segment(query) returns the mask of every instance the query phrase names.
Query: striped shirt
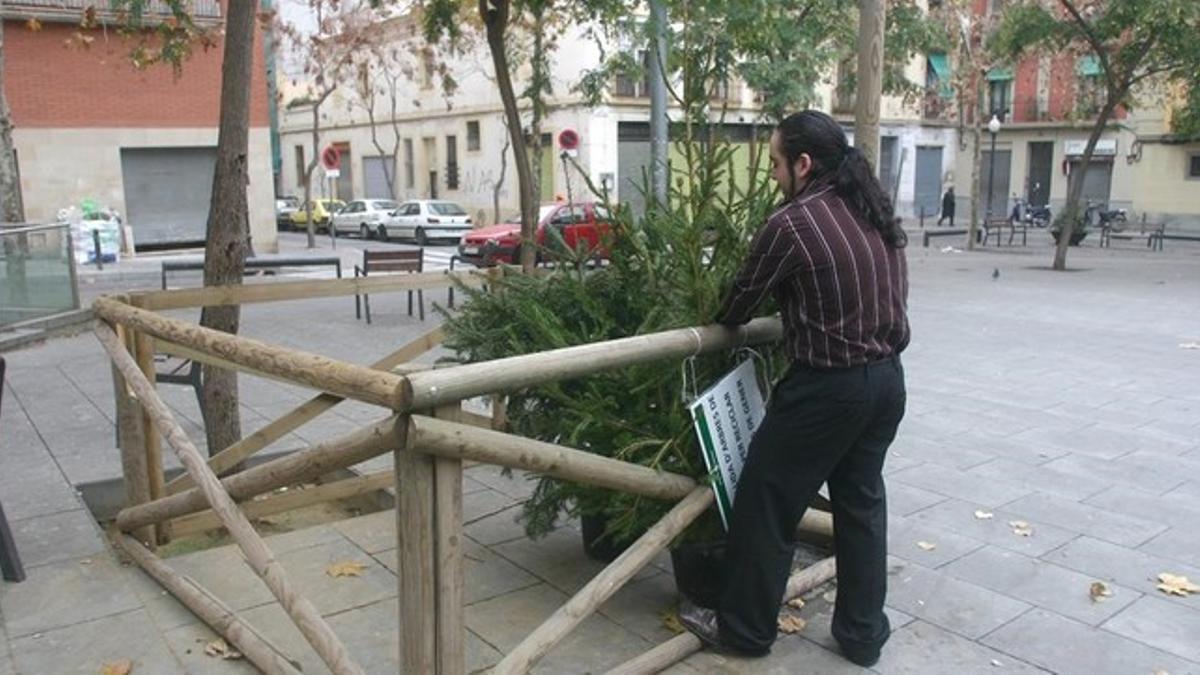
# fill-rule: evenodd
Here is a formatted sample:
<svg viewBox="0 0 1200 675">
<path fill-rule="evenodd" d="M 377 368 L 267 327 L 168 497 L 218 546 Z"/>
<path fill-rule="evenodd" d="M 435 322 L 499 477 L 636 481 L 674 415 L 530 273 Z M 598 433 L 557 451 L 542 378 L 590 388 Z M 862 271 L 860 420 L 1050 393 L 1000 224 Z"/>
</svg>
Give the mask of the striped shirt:
<svg viewBox="0 0 1200 675">
<path fill-rule="evenodd" d="M 880 234 L 836 194 L 832 185 L 822 181 L 809 187 L 773 213 L 751 242 L 750 253 L 726 297 L 717 321 L 728 326 L 745 323 L 768 294 L 773 294 L 781 311 L 786 349 L 794 363 L 817 368 L 843 368 L 879 360 L 901 352 L 909 342 L 910 330 L 906 312 L 908 286 L 907 267 L 903 249 L 888 246 Z"/>
</svg>

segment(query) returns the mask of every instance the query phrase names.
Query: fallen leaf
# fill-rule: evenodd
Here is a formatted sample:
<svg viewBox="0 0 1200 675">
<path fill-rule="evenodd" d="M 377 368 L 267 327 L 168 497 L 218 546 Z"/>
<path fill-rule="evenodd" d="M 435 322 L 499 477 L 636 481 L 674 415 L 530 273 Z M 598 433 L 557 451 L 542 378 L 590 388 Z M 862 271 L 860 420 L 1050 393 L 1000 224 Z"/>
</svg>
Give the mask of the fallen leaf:
<svg viewBox="0 0 1200 675">
<path fill-rule="evenodd" d="M 660 618 L 664 627 L 676 634 L 682 634 L 686 629 L 681 622 L 677 610 L 673 609 L 660 613 Z"/>
<path fill-rule="evenodd" d="M 1020 520 L 1015 520 L 1013 521 L 1009 521 L 1009 525 L 1013 528 L 1013 533 L 1021 536 L 1028 537 L 1033 534 L 1033 528 L 1028 522 Z"/>
<path fill-rule="evenodd" d="M 334 578 L 341 577 L 361 577 L 362 571 L 366 568 L 366 564 L 355 561 L 342 561 L 329 566 L 326 570 L 326 574 Z"/>
<path fill-rule="evenodd" d="M 822 599 L 829 603 L 834 603 L 836 599 L 836 590 L 832 590 L 823 594 Z"/>
<path fill-rule="evenodd" d="M 924 541 L 918 541 L 916 545 L 924 551 L 931 551 L 937 549 L 937 544 L 932 542 Z"/>
<path fill-rule="evenodd" d="M 1167 671 L 1162 669 L 1156 669 L 1150 674 L 1153 675 L 1169 675 L 1171 674 Z"/>
<path fill-rule="evenodd" d="M 980 510 L 976 510 L 974 513 L 974 517 L 981 520 L 992 519 L 994 518 L 994 513 L 986 511 Z"/>
<path fill-rule="evenodd" d="M 129 659 L 122 659 L 115 662 L 105 663 L 100 670 L 101 675 L 128 675 L 132 672 L 133 666 L 133 662 Z"/>
<path fill-rule="evenodd" d="M 1003 664 L 999 660 L 995 659 L 991 659 L 991 665 L 995 667 L 1001 667 Z"/>
<path fill-rule="evenodd" d="M 788 614 L 784 615 L 780 615 L 777 620 L 778 630 L 786 634 L 795 634 L 804 630 L 807 625 L 806 619 L 796 616 Z"/>
<path fill-rule="evenodd" d="M 1113 597 L 1113 592 L 1109 586 L 1106 583 L 1099 581 L 1091 583 L 1089 590 L 1089 594 L 1093 602 L 1099 602 L 1109 597 Z"/>
<path fill-rule="evenodd" d="M 204 653 L 209 656 L 229 660 L 233 660 L 242 658 L 242 654 L 229 646 L 223 639 L 219 638 L 205 644 Z"/>
<path fill-rule="evenodd" d="M 800 597 L 796 597 L 788 601 L 786 604 L 790 607 L 797 610 L 803 608 L 805 604 L 804 600 Z"/>
<path fill-rule="evenodd" d="M 1157 589 L 1169 595 L 1173 595 L 1187 597 L 1189 594 L 1196 593 L 1200 594 L 1200 586 L 1193 583 L 1185 576 L 1163 572 L 1158 575 L 1158 582 Z"/>
</svg>

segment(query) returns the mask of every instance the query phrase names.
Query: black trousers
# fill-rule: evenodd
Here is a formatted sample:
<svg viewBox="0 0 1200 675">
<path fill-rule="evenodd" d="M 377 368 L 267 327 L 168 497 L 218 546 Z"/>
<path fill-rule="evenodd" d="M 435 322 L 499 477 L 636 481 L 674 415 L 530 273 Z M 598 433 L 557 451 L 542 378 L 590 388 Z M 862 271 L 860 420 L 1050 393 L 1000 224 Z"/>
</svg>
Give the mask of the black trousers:
<svg viewBox="0 0 1200 675">
<path fill-rule="evenodd" d="M 870 651 L 881 647 L 891 632 L 883 610 L 886 592 L 886 500 L 881 472 L 887 449 L 904 414 L 906 399 L 903 369 L 898 355 L 866 365 L 830 371 L 794 366 L 774 390 L 766 414 L 752 440 L 737 490 L 727 540 L 727 576 L 718 614 L 723 642 L 749 653 L 765 653 L 775 640 L 777 618 L 793 559 L 796 527 L 822 484 L 828 482 L 834 522 L 838 588 L 831 632 L 846 650 Z"/>
</svg>

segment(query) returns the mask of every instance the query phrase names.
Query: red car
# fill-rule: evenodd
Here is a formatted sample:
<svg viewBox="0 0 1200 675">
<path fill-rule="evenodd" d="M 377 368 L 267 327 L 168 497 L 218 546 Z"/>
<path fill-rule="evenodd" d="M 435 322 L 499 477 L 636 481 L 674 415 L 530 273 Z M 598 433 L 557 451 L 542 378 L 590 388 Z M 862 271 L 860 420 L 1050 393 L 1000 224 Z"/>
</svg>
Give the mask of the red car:
<svg viewBox="0 0 1200 675">
<path fill-rule="evenodd" d="M 604 244 L 611 231 L 611 216 L 608 208 L 601 204 L 591 202 L 582 204 L 547 204 L 540 207 L 538 216 L 539 221 L 535 236 L 540 256 L 544 255 L 544 249 L 555 244 L 553 239 L 547 241 L 548 231 L 557 228 L 568 248 L 575 249 L 582 247 L 589 251 L 595 251 L 600 258 L 607 258 L 608 252 Z M 520 218 L 519 214 L 495 225 L 474 230 L 463 235 L 459 247 L 459 258 L 481 267 L 499 264 L 520 264 Z"/>
</svg>

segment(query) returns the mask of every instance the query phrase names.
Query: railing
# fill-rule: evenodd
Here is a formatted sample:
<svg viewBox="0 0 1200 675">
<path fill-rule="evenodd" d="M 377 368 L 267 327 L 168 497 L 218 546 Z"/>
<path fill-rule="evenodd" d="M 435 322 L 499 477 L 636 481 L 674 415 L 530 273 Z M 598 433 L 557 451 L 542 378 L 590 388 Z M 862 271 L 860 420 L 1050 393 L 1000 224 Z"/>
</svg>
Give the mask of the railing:
<svg viewBox="0 0 1200 675">
<path fill-rule="evenodd" d="M 79 304 L 70 226 L 66 223 L 43 225 L 0 225 L 0 327 L 76 309 Z"/>
<path fill-rule="evenodd" d="M 96 300 L 97 336 L 113 359 L 125 478 L 130 505 L 117 516 L 120 544 L 150 575 L 266 672 L 295 672 L 295 663 L 204 589 L 172 571 L 151 549 L 170 527 L 202 519 L 223 525 L 314 649 L 334 673 L 359 673 L 362 669 L 273 557 L 237 503 L 390 452 L 395 456 L 392 480 L 397 492 L 401 668 L 404 673 L 464 673 L 463 461 L 483 462 L 678 503 L 657 523 L 506 656 L 492 672 L 524 673 L 649 562 L 713 502 L 711 488 L 686 477 L 502 432 L 503 404 L 494 406 L 491 419 L 462 411 L 461 401 L 637 364 L 768 343 L 782 336 L 778 319 L 758 319 L 737 331 L 718 326 L 681 329 L 448 368 L 430 369 L 404 364 L 442 341 L 441 329 L 434 329 L 367 368 L 212 330 L 149 312 L 193 303 L 226 304 L 352 294 L 369 281 L 372 292 L 408 290 L 416 277 L 427 286 L 447 284 L 449 273 L 378 279 L 327 281 L 144 293 Z M 153 390 L 153 350 L 178 353 L 200 361 L 308 387 L 323 392 L 206 461 Z M 387 414 L 366 428 L 222 478 L 218 475 L 346 398 L 379 405 Z M 700 649 L 699 640 L 686 633 L 619 667 L 615 672 L 653 672 Z M 324 493 L 291 498 L 281 509 L 378 489 L 382 477 L 373 475 L 332 483 Z M 187 470 L 187 477 L 164 485 L 155 431 L 161 433 Z M 831 558 L 792 577 L 789 598 L 832 577 Z M 832 534 L 830 515 L 810 511 L 801 528 Z M 275 495 L 253 501 L 256 510 L 286 497 Z M 483 274 L 457 275 L 468 284 L 485 284 Z"/>
</svg>

